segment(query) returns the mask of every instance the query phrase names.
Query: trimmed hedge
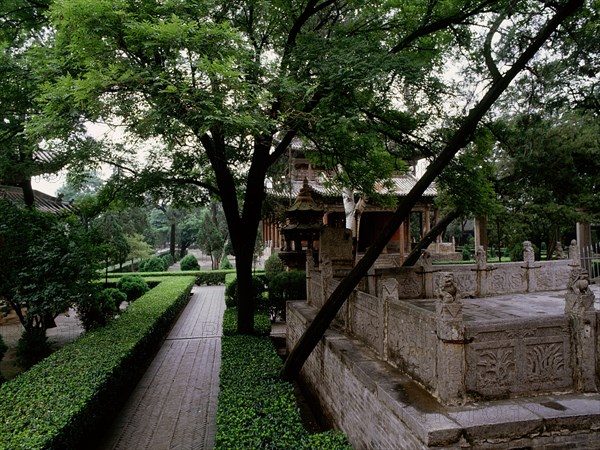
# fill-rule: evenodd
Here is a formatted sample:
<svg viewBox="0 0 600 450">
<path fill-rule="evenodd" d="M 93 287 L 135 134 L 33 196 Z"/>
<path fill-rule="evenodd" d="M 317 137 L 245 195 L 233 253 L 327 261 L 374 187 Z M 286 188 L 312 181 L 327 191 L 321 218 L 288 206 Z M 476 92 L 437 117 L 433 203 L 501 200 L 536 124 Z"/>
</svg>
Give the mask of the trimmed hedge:
<svg viewBox="0 0 600 450">
<path fill-rule="evenodd" d="M 235 276 L 235 269 L 231 270 L 221 270 L 199 271 L 188 271 L 183 275 L 181 271 L 167 272 L 133 272 L 128 274 L 133 274 L 141 276 L 145 278 L 150 277 L 171 277 L 192 276 L 196 276 L 196 285 L 220 285 L 225 284 L 225 279 L 227 275 L 232 274 Z M 119 278 L 126 274 L 122 273 L 109 273 L 107 277 L 109 281 L 115 278 Z"/>
<path fill-rule="evenodd" d="M 254 330 L 256 335 L 263 336 L 268 336 L 271 331 L 271 321 L 267 312 L 261 311 L 254 312 Z M 237 308 L 231 308 L 227 307 L 224 313 L 223 324 L 223 335 L 235 335 L 237 332 L 237 316 L 238 312 Z"/>
<path fill-rule="evenodd" d="M 71 449 L 82 448 L 80 441 L 94 432 L 120 405 L 144 371 L 176 316 L 189 301 L 191 289 L 195 281 L 195 277 L 181 276 L 177 278 L 164 278 L 163 282 L 130 305 L 122 315 L 105 327 L 84 334 L 78 339 L 59 350 L 20 376 L 0 386 L 0 449 Z"/>
<path fill-rule="evenodd" d="M 351 448 L 343 434 L 338 432 L 330 432 L 311 434 L 305 430 L 295 398 L 292 385 L 279 379 L 282 362 L 268 337 L 246 336 L 223 336 L 220 381 L 220 390 L 218 399 L 216 449 L 313 449 L 334 450 Z"/>
</svg>

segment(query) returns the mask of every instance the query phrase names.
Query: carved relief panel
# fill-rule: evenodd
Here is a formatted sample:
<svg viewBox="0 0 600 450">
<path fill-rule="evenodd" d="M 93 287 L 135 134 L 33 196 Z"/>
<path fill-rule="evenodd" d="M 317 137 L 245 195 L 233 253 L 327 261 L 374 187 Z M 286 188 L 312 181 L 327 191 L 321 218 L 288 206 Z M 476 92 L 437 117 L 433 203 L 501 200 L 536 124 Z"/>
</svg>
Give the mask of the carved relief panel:
<svg viewBox="0 0 600 450">
<path fill-rule="evenodd" d="M 423 275 L 417 273 L 413 271 L 409 272 L 402 273 L 397 276 L 399 286 L 398 287 L 399 290 L 398 294 L 399 298 L 409 299 L 422 298 L 423 288 Z"/>
<path fill-rule="evenodd" d="M 350 313 L 350 327 L 353 334 L 372 348 L 380 355 L 382 355 L 383 349 L 383 300 L 371 295 L 359 293 L 349 301 Z"/>
<path fill-rule="evenodd" d="M 527 281 L 525 277 L 525 270 L 515 265 L 509 266 L 500 266 L 489 275 L 488 280 L 488 295 L 499 294 L 513 292 L 525 292 L 527 288 Z"/>
<path fill-rule="evenodd" d="M 533 393 L 551 392 L 571 388 L 573 383 L 571 375 L 569 335 L 567 321 L 561 317 L 543 322 L 523 321 L 516 323 L 498 323 L 467 330 L 468 338 L 473 340 L 467 347 L 467 390 L 476 397 L 490 398 Z"/>
</svg>

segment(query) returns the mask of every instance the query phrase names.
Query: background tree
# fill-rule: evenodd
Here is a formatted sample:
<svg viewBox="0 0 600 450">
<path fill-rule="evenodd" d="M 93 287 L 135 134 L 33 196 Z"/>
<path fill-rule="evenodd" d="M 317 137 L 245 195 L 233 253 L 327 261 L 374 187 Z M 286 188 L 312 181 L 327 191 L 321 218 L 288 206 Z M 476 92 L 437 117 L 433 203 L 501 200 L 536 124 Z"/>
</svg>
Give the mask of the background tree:
<svg viewBox="0 0 600 450">
<path fill-rule="evenodd" d="M 124 236 L 129 249 L 127 255 L 127 259 L 131 261 L 131 270 L 134 271 L 135 267 L 135 260 L 142 260 L 148 258 L 154 254 L 154 248 L 149 244 L 145 241 L 143 236 L 139 234 L 129 234 Z"/>
<path fill-rule="evenodd" d="M 118 118 L 133 136 L 158 140 L 162 144 L 148 150 L 145 167 L 119 173 L 135 179 L 127 183 L 131 191 L 161 190 L 167 185 L 173 200 L 195 202 L 217 195 L 222 203 L 235 255 L 240 297 L 238 331 L 249 334 L 253 328 L 252 267 L 255 241 L 265 193 L 265 176 L 296 136 L 314 140 L 328 129 L 342 130 L 346 122 L 354 128 L 376 126 L 382 143 L 393 138 L 404 151 L 417 149 L 420 154 L 431 149 L 419 144 L 434 123 L 427 120 L 433 112 L 418 105 L 426 100 L 429 106 L 446 84 L 440 82 L 442 52 L 465 33 L 466 27 L 495 9 L 505 7 L 504 2 L 412 2 L 398 5 L 392 2 L 361 3 L 352 1 L 312 0 L 274 4 L 266 1 L 216 3 L 208 1 L 190 5 L 175 3 L 131 2 L 113 3 L 67 0 L 55 3 L 51 12 L 58 58 L 54 65 L 67 72 L 47 90 L 43 122 L 61 121 L 76 116 L 89 120 Z M 336 146 L 337 159 L 350 166 L 349 160 L 361 157 L 355 145 L 340 157 L 345 148 Z M 397 101 L 400 92 L 405 93 L 402 107 Z M 369 144 L 374 145 L 376 133 L 370 133 Z"/>
<path fill-rule="evenodd" d="M 28 367 L 50 351 L 46 338 L 46 328 L 53 325 L 53 319 L 72 305 L 94 293 L 95 287 L 94 281 L 98 276 L 96 260 L 96 249 L 92 243 L 96 240 L 74 219 L 61 219 L 54 215 L 39 212 L 34 209 L 22 208 L 5 199 L 0 199 L 0 215 L 3 219 L 0 228 L 0 258 L 5 262 L 0 275 L 0 296 L 15 312 L 24 328 L 24 333 L 19 345 L 18 352 L 19 356 L 29 356 L 21 361 Z"/>
<path fill-rule="evenodd" d="M 580 111 L 562 112 L 561 117 L 541 117 L 534 113 L 495 122 L 495 133 L 498 138 L 497 166 L 498 170 L 497 188 L 504 208 L 502 228 L 509 247 L 529 239 L 539 250 L 544 242 L 548 249 L 548 257 L 552 256 L 557 240 L 567 245 L 574 236 L 574 223 L 579 222 L 593 223 L 598 220 L 600 212 L 597 186 L 600 181 L 600 144 L 598 137 L 600 130 L 600 120 L 595 115 Z"/>
<path fill-rule="evenodd" d="M 211 266 L 214 271 L 220 268 L 221 261 L 224 256 L 226 243 L 229 235 L 224 213 L 220 204 L 216 202 L 212 202 L 208 208 L 203 209 L 200 215 L 200 220 L 199 229 L 196 241 L 199 247 L 203 252 L 211 257 Z"/>
<path fill-rule="evenodd" d="M 49 138 L 46 133 L 38 133 L 30 119 L 43 111 L 43 107 L 37 100 L 45 85 L 52 76 L 52 65 L 46 64 L 53 45 L 52 35 L 47 14 L 51 0 L 5 0 L 0 5 L 0 78 L 2 82 L 0 93 L 0 184 L 18 186 L 23 189 L 25 203 L 29 206 L 34 204 L 32 177 L 40 175 L 53 174 L 68 166 L 79 150 L 89 151 L 97 144 L 88 136 L 82 123 L 74 122 L 64 117 L 61 123 L 66 127 L 60 139 Z"/>
</svg>

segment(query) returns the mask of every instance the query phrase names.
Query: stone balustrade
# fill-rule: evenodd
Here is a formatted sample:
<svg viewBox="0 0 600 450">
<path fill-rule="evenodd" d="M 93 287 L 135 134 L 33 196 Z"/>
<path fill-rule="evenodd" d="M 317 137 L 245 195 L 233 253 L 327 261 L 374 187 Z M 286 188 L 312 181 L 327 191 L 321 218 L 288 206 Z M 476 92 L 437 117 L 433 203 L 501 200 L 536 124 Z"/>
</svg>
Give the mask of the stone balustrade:
<svg viewBox="0 0 600 450">
<path fill-rule="evenodd" d="M 575 266 L 570 260 L 548 261 L 532 261 L 492 264 L 480 260 L 477 264 L 451 265 L 433 265 L 426 262 L 410 268 L 373 269 L 336 316 L 335 326 L 343 332 L 363 342 L 383 360 L 406 373 L 446 404 L 461 404 L 471 400 L 502 398 L 553 392 L 596 392 L 596 360 L 600 344 L 597 337 L 598 315 L 588 297 L 583 300 L 571 290 L 566 302 L 564 292 Z M 318 266 L 308 267 L 308 304 L 319 308 L 351 267 L 342 258 L 330 259 L 325 252 Z M 499 295 L 511 294 L 510 301 L 525 302 L 538 293 L 562 290 L 559 309 L 537 317 L 534 311 L 517 318 L 516 314 L 484 313 L 487 298 L 497 303 Z M 443 290 L 448 278 L 452 279 L 454 297 Z"/>
</svg>

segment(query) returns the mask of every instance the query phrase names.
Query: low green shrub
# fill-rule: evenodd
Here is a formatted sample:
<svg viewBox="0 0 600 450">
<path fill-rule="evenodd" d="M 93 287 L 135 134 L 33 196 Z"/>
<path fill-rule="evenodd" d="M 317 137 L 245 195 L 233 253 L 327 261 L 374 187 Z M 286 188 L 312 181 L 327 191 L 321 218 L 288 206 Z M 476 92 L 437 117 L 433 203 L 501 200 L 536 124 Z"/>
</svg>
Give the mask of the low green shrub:
<svg viewBox="0 0 600 450">
<path fill-rule="evenodd" d="M 2 422 L 0 429 L 0 449 L 80 449 L 82 439 L 97 430 L 102 430 L 106 419 L 115 413 L 146 368 L 175 318 L 189 300 L 194 277 L 185 276 L 176 278 L 165 278 L 161 284 L 129 306 L 118 319 L 112 321 L 105 327 L 86 333 L 16 378 L 0 386 L 0 415 Z"/>
<path fill-rule="evenodd" d="M 252 276 L 254 305 L 256 310 L 266 308 L 266 303 L 262 295 L 266 289 L 264 278 L 264 276 L 256 275 Z M 238 307 L 238 286 L 237 277 L 230 281 L 226 286 L 225 295 L 225 299 L 227 307 Z"/>
<path fill-rule="evenodd" d="M 302 300 L 306 299 L 306 271 L 296 270 L 285 272 L 281 272 L 274 275 L 270 280 L 268 284 L 268 299 L 269 309 L 272 320 L 279 318 L 285 321 L 286 306 L 286 302 L 290 300 Z"/>
<path fill-rule="evenodd" d="M 470 261 L 471 259 L 471 252 L 468 246 L 466 245 L 465 245 L 462 250 L 462 255 L 463 261 Z"/>
<path fill-rule="evenodd" d="M 127 275 L 120 278 L 117 283 L 117 289 L 123 292 L 127 297 L 127 299 L 130 303 L 140 297 L 150 289 L 147 281 L 142 277 L 138 275 Z"/>
<path fill-rule="evenodd" d="M 165 258 L 153 256 L 148 259 L 141 261 L 138 266 L 138 272 L 157 272 L 166 271 L 168 267 L 168 264 Z"/>
<path fill-rule="evenodd" d="M 265 276 L 268 283 L 275 276 L 281 273 L 285 272 L 285 266 L 282 261 L 277 254 L 273 254 L 265 261 L 264 268 Z"/>
<path fill-rule="evenodd" d="M 227 257 L 223 257 L 221 261 L 220 268 L 220 269 L 225 270 L 233 269 L 233 266 Z"/>
<path fill-rule="evenodd" d="M 166 253 L 166 254 L 160 256 L 167 268 L 172 265 L 176 262 L 176 258 L 173 257 L 170 253 Z"/>
<path fill-rule="evenodd" d="M 225 279 L 226 275 L 231 273 L 235 274 L 235 270 L 212 270 L 208 271 L 202 271 L 197 273 L 197 278 L 196 285 L 220 285 L 225 284 Z"/>
<path fill-rule="evenodd" d="M 218 397 L 216 449 L 313 449 L 334 450 L 351 448 L 345 436 L 340 433 L 328 432 L 311 435 L 304 428 L 291 384 L 283 381 L 278 377 L 283 363 L 268 337 L 239 336 L 223 336 L 222 341 L 222 349 L 219 398 Z"/>
<path fill-rule="evenodd" d="M 260 336 L 266 336 L 270 335 L 271 329 L 271 322 L 268 313 L 263 311 L 258 311 L 254 313 L 254 334 Z M 238 308 L 227 308 L 224 313 L 223 326 L 223 335 L 233 335 L 237 334 L 237 320 Z"/>
<path fill-rule="evenodd" d="M 150 278 L 179 277 L 183 275 L 193 275 L 196 276 L 196 285 L 221 285 L 225 284 L 225 279 L 227 275 L 233 275 L 235 278 L 235 270 L 204 270 L 206 271 L 188 272 L 183 274 L 179 271 L 165 272 L 136 272 L 135 274 L 147 280 Z M 124 276 L 122 273 L 109 273 L 107 277 L 109 281 L 118 279 Z"/>
<path fill-rule="evenodd" d="M 52 350 L 47 338 L 45 328 L 32 328 L 32 329 L 23 331 L 23 332 L 16 346 L 16 356 L 17 362 L 23 369 L 28 369 L 42 360 L 52 353 Z"/>
<path fill-rule="evenodd" d="M 183 271 L 200 270 L 200 267 L 198 263 L 197 259 L 194 255 L 190 254 L 188 254 L 181 259 L 180 264 L 180 269 Z"/>
<path fill-rule="evenodd" d="M 123 292 L 116 288 L 107 288 L 94 295 L 90 296 L 79 301 L 76 307 L 77 312 L 82 325 L 86 331 L 99 327 L 105 326 L 119 311 L 119 307 L 121 303 L 127 300 L 127 295 Z"/>
</svg>

